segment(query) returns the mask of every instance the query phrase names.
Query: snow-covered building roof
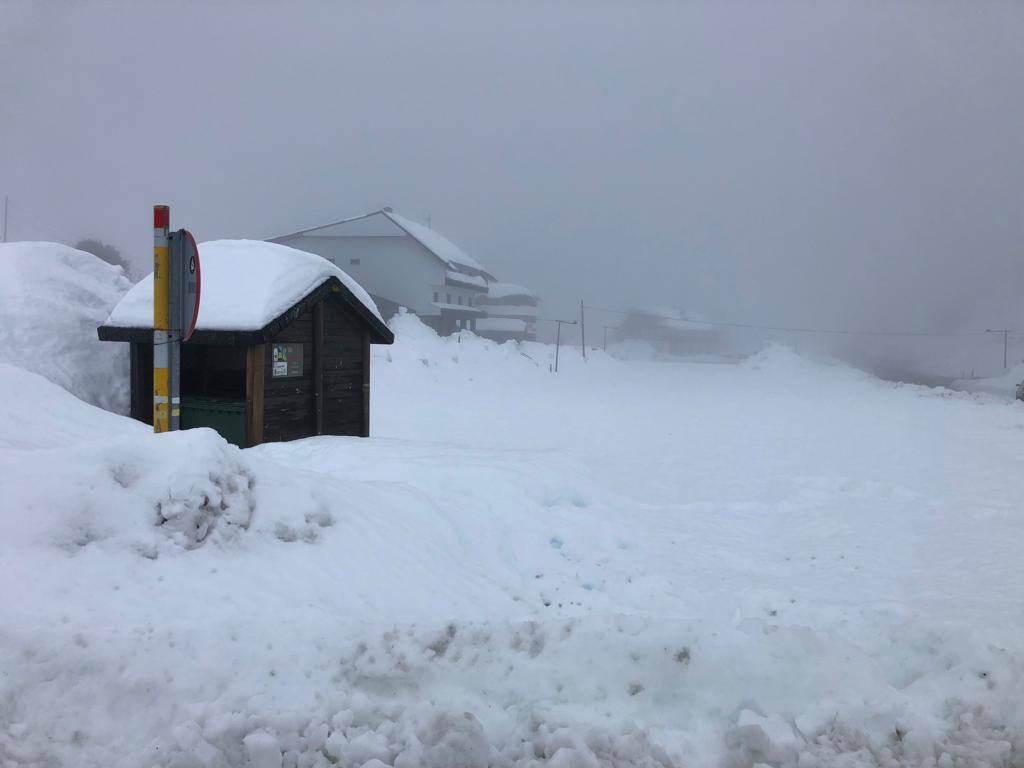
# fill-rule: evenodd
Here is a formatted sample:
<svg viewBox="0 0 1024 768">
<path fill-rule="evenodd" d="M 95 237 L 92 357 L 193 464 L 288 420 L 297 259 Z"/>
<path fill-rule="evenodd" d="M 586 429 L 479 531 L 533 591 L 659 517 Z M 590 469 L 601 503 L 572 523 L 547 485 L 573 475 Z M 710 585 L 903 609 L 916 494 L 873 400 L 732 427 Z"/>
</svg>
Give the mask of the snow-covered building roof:
<svg viewBox="0 0 1024 768">
<path fill-rule="evenodd" d="M 488 298 L 492 299 L 499 299 L 514 296 L 520 296 L 536 298 L 536 294 L 531 290 L 521 285 L 505 282 L 491 282 L 488 287 Z"/>
<path fill-rule="evenodd" d="M 478 275 L 471 275 L 461 272 L 456 272 L 449 270 L 445 272 L 445 282 L 449 283 L 476 288 L 486 291 L 488 287 L 487 281 L 482 277 Z"/>
<path fill-rule="evenodd" d="M 384 220 L 409 236 L 453 271 L 481 276 L 489 280 L 496 279 L 482 265 L 449 240 L 431 228 L 395 213 L 389 207 L 303 230 L 272 238 L 269 240 L 278 241 L 303 235 L 338 236 L 357 234 L 380 234 L 366 227 L 368 221 L 375 218 Z"/>
<path fill-rule="evenodd" d="M 371 297 L 357 282 L 339 268 L 322 257 L 279 244 L 252 240 L 221 240 L 200 243 L 201 295 L 196 331 L 264 331 L 300 302 L 320 290 L 336 290 L 358 314 L 367 320 L 379 340 L 389 343 L 392 337 Z M 153 277 L 152 272 L 132 288 L 114 308 L 104 326 L 110 339 L 109 329 L 153 329 Z"/>
</svg>

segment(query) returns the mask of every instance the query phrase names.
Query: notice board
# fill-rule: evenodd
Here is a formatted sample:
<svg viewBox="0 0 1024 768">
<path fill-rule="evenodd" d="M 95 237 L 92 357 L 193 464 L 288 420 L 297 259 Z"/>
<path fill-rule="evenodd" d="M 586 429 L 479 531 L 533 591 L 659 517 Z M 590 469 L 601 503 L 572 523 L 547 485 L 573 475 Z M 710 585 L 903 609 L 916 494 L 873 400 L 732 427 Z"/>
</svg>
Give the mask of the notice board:
<svg viewBox="0 0 1024 768">
<path fill-rule="evenodd" d="M 299 343 L 291 343 L 287 344 L 272 344 L 272 378 L 278 378 L 301 377 L 303 370 L 303 345 Z"/>
</svg>

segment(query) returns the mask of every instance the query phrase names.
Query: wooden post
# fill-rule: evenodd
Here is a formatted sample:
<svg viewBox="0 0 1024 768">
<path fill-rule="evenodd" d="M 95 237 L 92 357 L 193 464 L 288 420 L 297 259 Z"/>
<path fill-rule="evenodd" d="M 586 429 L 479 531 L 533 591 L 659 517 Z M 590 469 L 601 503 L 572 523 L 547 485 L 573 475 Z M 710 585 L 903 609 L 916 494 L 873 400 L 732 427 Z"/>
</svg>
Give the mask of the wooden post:
<svg viewBox="0 0 1024 768">
<path fill-rule="evenodd" d="M 246 407 L 245 418 L 246 448 L 261 444 L 263 440 L 264 410 L 265 354 L 267 344 L 258 344 L 247 347 L 246 358 Z"/>
<path fill-rule="evenodd" d="M 363 336 L 363 381 L 362 388 L 363 392 L 362 437 L 369 437 L 370 433 L 370 387 L 371 343 L 369 331 L 364 331 Z"/>
<path fill-rule="evenodd" d="M 314 306 L 313 311 L 314 388 L 315 392 L 315 418 L 316 434 L 321 436 L 324 432 L 324 362 L 323 358 L 324 326 L 324 300 L 321 296 Z"/>
<path fill-rule="evenodd" d="M 585 329 L 584 303 L 581 298 L 580 305 L 580 332 L 582 355 L 584 360 L 586 360 Z"/>
<path fill-rule="evenodd" d="M 556 345 L 555 370 L 556 374 L 558 371 L 559 354 L 560 344 L 560 330 L 562 322 L 560 321 L 556 321 L 557 325 L 556 336 Z"/>
</svg>

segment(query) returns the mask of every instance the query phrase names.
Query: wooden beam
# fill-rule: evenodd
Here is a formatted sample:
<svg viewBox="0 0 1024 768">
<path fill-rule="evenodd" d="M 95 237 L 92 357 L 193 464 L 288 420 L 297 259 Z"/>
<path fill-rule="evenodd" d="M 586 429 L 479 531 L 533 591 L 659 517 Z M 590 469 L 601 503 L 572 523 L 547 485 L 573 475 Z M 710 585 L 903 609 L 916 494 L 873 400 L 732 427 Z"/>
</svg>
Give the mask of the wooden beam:
<svg viewBox="0 0 1024 768">
<path fill-rule="evenodd" d="M 257 344 L 248 347 L 246 354 L 246 411 L 245 415 L 246 433 L 246 448 L 263 443 L 264 421 L 264 404 L 265 360 L 266 344 Z"/>
<path fill-rule="evenodd" d="M 313 326 L 314 378 L 315 404 L 315 426 L 317 435 L 323 435 L 324 417 L 324 301 L 322 296 L 313 307 Z"/>
<path fill-rule="evenodd" d="M 362 424 L 362 437 L 369 437 L 370 433 L 370 389 L 371 339 L 369 331 L 364 331 L 363 336 L 363 370 L 362 399 L 363 403 Z"/>
</svg>

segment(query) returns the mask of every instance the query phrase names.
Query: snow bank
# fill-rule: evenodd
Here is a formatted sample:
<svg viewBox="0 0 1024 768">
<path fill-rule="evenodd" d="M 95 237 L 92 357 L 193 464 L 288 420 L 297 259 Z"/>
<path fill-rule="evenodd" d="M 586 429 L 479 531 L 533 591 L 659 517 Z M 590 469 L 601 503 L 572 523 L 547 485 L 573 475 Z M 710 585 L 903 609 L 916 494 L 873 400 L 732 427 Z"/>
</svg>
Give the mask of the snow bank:
<svg viewBox="0 0 1024 768">
<path fill-rule="evenodd" d="M 65 390 L 39 375 L 6 363 L 0 363 L 0 442 L 0 448 L 26 450 L 58 447 L 76 443 L 85 443 L 108 438 L 114 435 L 137 436 L 149 431 L 145 426 L 99 408 L 88 406 Z"/>
<path fill-rule="evenodd" d="M 443 337 L 427 326 L 414 314 L 401 309 L 388 324 L 396 337 L 396 344 L 387 348 L 373 348 L 374 358 L 400 367 L 420 367 L 427 370 L 450 369 L 459 371 L 460 386 L 465 386 L 466 376 L 483 378 L 532 375 L 542 368 L 545 373 L 554 360 L 554 347 L 536 342 L 506 342 L 500 344 L 467 331 Z M 562 358 L 575 354 L 563 346 Z"/>
<path fill-rule="evenodd" d="M 279 316 L 329 278 L 336 277 L 377 317 L 381 317 L 373 300 L 357 282 L 332 263 L 319 256 L 274 243 L 249 240 L 221 240 L 199 243 L 202 268 L 202 296 L 196 328 L 200 330 L 259 330 Z M 117 327 L 136 328 L 153 328 L 153 279 L 151 273 L 131 289 L 110 314 L 106 324 Z"/>
<path fill-rule="evenodd" d="M 95 330 L 129 288 L 130 283 L 121 268 L 106 263 L 92 255 L 60 244 L 41 242 L 0 243 L 0 360 L 40 374 L 85 401 L 122 414 L 128 409 L 128 354 L 126 346 L 99 342 Z"/>
<path fill-rule="evenodd" d="M 1001 375 L 993 377 L 972 379 L 960 379 L 952 382 L 952 388 L 961 391 L 977 393 L 986 393 L 1016 399 L 1018 388 L 1024 380 L 1024 362 L 1011 367 Z"/>
</svg>

